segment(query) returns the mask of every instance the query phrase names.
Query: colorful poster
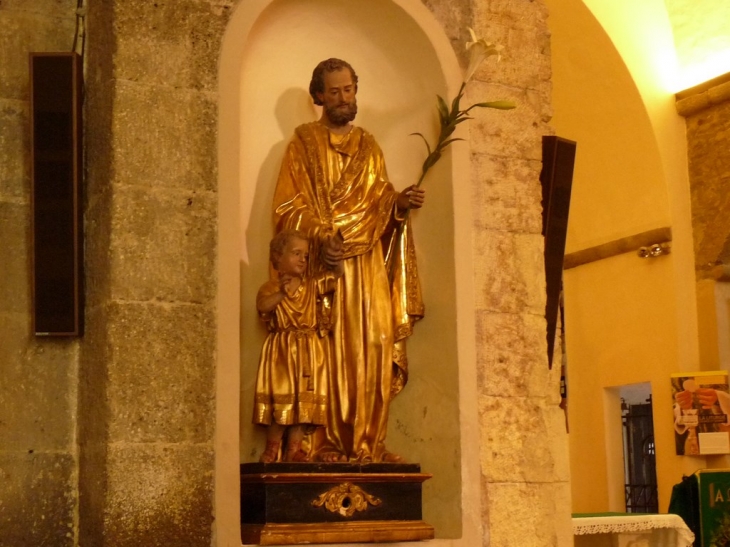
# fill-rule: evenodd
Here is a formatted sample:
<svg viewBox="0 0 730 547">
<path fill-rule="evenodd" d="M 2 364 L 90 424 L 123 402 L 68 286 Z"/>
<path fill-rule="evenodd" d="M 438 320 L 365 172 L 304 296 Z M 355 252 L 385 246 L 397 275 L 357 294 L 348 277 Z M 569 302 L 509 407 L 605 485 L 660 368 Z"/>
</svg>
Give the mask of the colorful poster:
<svg viewBox="0 0 730 547">
<path fill-rule="evenodd" d="M 691 373 L 678 373 L 670 375 L 672 387 L 676 454 L 683 455 L 730 454 L 730 391 L 728 387 L 728 371 L 704 371 Z"/>
</svg>

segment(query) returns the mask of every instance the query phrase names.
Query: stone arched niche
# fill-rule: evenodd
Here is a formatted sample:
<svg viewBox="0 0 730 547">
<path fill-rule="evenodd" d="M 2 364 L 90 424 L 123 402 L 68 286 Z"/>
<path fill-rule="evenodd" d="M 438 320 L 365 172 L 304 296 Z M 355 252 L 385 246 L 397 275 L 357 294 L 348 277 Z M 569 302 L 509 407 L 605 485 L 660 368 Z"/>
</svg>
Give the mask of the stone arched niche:
<svg viewBox="0 0 730 547">
<path fill-rule="evenodd" d="M 416 181 L 426 152 L 421 140 L 408 134 L 419 131 L 433 140 L 437 131 L 435 94 L 452 96 L 460 83 L 458 65 L 447 39 L 421 2 L 374 0 L 366 3 L 331 0 L 277 0 L 240 3 L 228 26 L 221 65 L 220 232 L 219 361 L 224 370 L 219 371 L 219 396 L 233 401 L 229 381 L 237 379 L 229 364 L 239 349 L 233 347 L 237 337 L 224 317 L 240 317 L 240 462 L 256 460 L 263 445 L 263 432 L 250 424 L 255 375 L 264 332 L 257 320 L 254 303 L 257 288 L 267 279 L 267 245 L 272 234 L 270 211 L 275 182 L 284 149 L 295 127 L 320 116 L 306 92 L 312 68 L 328 56 L 344 58 L 354 66 L 360 78 L 358 123 L 373 133 L 384 151 L 390 178 L 399 189 Z M 469 178 L 466 150 L 445 156 L 426 181 L 427 206 L 414 216 L 414 229 L 427 317 L 419 323 L 409 345 L 410 383 L 392 404 L 387 445 L 435 476 L 424 488 L 424 519 L 436 527 L 437 538 L 462 537 L 462 457 L 461 432 L 469 425 L 460 421 L 460 387 L 465 385 L 457 363 L 473 351 L 468 349 L 471 317 L 457 317 L 457 300 L 469 298 L 468 240 L 464 242 L 465 253 L 455 252 L 455 237 L 469 221 L 466 214 L 455 218 L 454 209 L 464 210 L 469 198 L 453 193 L 452 180 L 457 177 Z M 233 266 L 232 252 L 241 268 L 238 280 L 223 269 Z M 219 397 L 219 420 L 224 420 L 225 402 Z M 230 300 L 240 289 L 240 302 Z"/>
</svg>

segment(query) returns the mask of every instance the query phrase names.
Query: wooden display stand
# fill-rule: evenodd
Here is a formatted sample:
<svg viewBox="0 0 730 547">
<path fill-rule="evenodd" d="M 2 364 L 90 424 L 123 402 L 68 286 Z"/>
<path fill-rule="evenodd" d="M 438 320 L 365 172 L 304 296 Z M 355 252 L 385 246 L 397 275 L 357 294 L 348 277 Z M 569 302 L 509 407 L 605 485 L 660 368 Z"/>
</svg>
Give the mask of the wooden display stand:
<svg viewBox="0 0 730 547">
<path fill-rule="evenodd" d="M 432 476 L 421 472 L 419 464 L 291 463 L 249 463 L 241 465 L 241 513 L 242 543 L 247 544 L 272 545 L 326 543 L 416 541 L 434 538 L 434 528 L 422 520 L 422 483 Z"/>
</svg>

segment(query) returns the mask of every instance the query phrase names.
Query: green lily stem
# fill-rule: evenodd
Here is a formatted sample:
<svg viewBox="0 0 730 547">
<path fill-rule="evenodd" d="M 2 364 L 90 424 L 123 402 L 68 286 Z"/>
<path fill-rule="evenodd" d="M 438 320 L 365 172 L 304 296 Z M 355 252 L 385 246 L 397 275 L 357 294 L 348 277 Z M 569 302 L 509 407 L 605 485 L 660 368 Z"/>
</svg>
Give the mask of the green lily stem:
<svg viewBox="0 0 730 547">
<path fill-rule="evenodd" d="M 457 95 L 452 102 L 450 110 L 443 97 L 437 95 L 439 118 L 441 127 L 436 146 L 432 151 L 426 138 L 420 133 L 414 133 L 422 138 L 429 153 L 423 164 L 421 174 L 414 188 L 419 188 L 423 182 L 427 173 L 439 160 L 444 150 L 455 141 L 464 139 L 451 137 L 457 125 L 472 118 L 468 114 L 474 107 L 487 108 L 510 109 L 516 107 L 512 103 L 505 101 L 499 101 L 488 103 L 475 103 L 465 110 L 460 110 L 460 103 L 464 94 L 466 82 L 463 81 Z M 404 223 L 409 219 L 412 207 L 409 202 L 400 225 L 397 229 L 400 230 Z M 392 283 L 393 277 L 393 265 L 396 259 L 392 258 L 389 276 Z M 396 241 L 396 253 L 399 245 Z"/>
<path fill-rule="evenodd" d="M 421 136 L 426 144 L 429 153 L 423 164 L 421 173 L 415 187 L 419 188 L 423 182 L 427 173 L 439 160 L 444 150 L 455 141 L 464 139 L 450 137 L 455 131 L 457 125 L 472 118 L 468 115 L 471 110 L 478 107 L 506 109 L 514 108 L 514 105 L 506 101 L 498 101 L 490 103 L 476 103 L 464 110 L 460 110 L 460 103 L 465 92 L 466 82 L 463 81 L 458 92 L 449 109 L 444 99 L 438 96 L 438 109 L 441 128 L 435 149 L 431 149 L 425 137 L 419 133 L 414 134 Z M 411 207 L 409 203 L 404 215 L 404 221 L 409 218 Z"/>
</svg>

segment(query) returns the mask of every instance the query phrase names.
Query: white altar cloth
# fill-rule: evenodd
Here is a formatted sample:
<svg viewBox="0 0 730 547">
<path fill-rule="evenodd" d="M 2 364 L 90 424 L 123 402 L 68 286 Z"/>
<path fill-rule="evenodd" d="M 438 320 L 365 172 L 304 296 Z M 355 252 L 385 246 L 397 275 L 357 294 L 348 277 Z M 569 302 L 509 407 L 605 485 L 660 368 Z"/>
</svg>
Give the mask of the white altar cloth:
<svg viewBox="0 0 730 547">
<path fill-rule="evenodd" d="M 609 515 L 574 516 L 572 520 L 575 543 L 575 547 L 692 547 L 695 536 L 678 514 L 622 514 L 618 513 Z"/>
</svg>

